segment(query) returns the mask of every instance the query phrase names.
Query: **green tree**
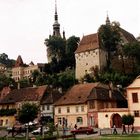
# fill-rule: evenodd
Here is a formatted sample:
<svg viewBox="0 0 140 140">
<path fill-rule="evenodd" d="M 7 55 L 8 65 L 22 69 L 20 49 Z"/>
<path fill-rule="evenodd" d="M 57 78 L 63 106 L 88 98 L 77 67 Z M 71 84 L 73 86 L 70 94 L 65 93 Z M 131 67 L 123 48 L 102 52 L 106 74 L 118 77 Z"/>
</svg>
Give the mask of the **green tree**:
<svg viewBox="0 0 140 140">
<path fill-rule="evenodd" d="M 117 46 L 119 43 L 121 39 L 119 31 L 120 31 L 120 29 L 118 25 L 116 24 L 109 24 L 105 25 L 101 25 L 99 29 L 98 28 L 99 40 L 100 46 L 106 50 L 107 54 L 107 70 L 110 70 L 111 68 L 111 52 L 116 51 L 117 47 Z"/>
<path fill-rule="evenodd" d="M 130 114 L 126 115 L 123 115 L 122 118 L 122 122 L 124 125 L 128 125 L 128 134 L 129 132 L 129 126 L 134 124 L 134 116 L 133 116 Z"/>
<path fill-rule="evenodd" d="M 73 67 L 75 67 L 75 53 L 74 53 L 76 50 L 78 46 L 78 44 L 80 40 L 80 38 L 75 36 L 72 36 L 68 38 L 66 44 L 66 53 L 68 66 Z"/>
<path fill-rule="evenodd" d="M 19 111 L 18 116 L 19 123 L 20 122 L 24 124 L 25 123 L 30 123 L 28 122 L 32 121 L 37 117 L 38 113 L 39 109 L 38 111 L 38 106 L 35 104 L 25 103 L 25 105 L 24 103 Z"/>
<path fill-rule="evenodd" d="M 15 88 L 16 87 L 16 83 L 15 83 L 14 79 L 10 78 L 12 77 L 7 77 L 6 75 L 2 74 L 0 74 L 0 91 L 3 87 L 7 86 L 11 86 L 9 87 Z"/>
<path fill-rule="evenodd" d="M 45 40 L 45 43 L 46 45 L 49 49 L 50 55 L 58 60 L 60 60 L 64 58 L 65 57 L 66 43 L 65 39 L 61 38 L 62 37 L 51 36 L 50 38 Z"/>
<path fill-rule="evenodd" d="M 18 81 L 20 85 L 20 88 L 25 88 L 30 86 L 29 80 L 24 78 L 22 79 L 21 79 Z"/>
<path fill-rule="evenodd" d="M 15 62 L 15 60 L 11 59 L 9 59 L 7 54 L 3 53 L 1 54 L 0 55 L 0 63 L 4 64 L 8 67 L 10 67 L 14 66 Z"/>
<path fill-rule="evenodd" d="M 130 42 L 132 43 L 128 43 L 123 46 L 123 50 L 124 56 L 128 58 L 129 59 L 133 60 L 133 72 L 135 72 L 139 73 L 139 70 L 138 72 L 136 71 L 137 69 L 140 65 L 140 54 L 139 56 L 140 48 L 140 43 L 138 42 Z"/>
<path fill-rule="evenodd" d="M 59 74 L 58 73 L 59 79 L 58 77 L 59 85 L 60 86 L 65 90 L 69 88 L 75 84 L 76 82 L 74 70 L 67 69 L 66 71 Z"/>
<path fill-rule="evenodd" d="M 36 104 L 24 103 L 26 104 L 22 105 L 22 107 L 19 111 L 18 114 L 18 118 L 19 122 L 23 124 L 27 123 L 26 136 L 26 140 L 28 140 L 29 135 L 28 130 L 30 120 L 31 122 L 37 117 L 38 113 L 39 109 L 38 111 L 38 106 Z"/>
</svg>

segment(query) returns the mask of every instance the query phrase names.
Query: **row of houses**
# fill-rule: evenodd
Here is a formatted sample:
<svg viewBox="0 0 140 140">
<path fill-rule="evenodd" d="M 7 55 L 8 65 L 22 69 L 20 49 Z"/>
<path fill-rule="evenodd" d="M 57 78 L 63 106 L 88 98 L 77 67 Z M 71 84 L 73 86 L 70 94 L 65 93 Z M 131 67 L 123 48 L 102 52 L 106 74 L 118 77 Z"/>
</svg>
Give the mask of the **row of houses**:
<svg viewBox="0 0 140 140">
<path fill-rule="evenodd" d="M 75 85 L 71 88 L 65 93 L 63 93 L 58 90 L 46 85 L 38 87 L 34 87 L 19 89 L 12 90 L 8 87 L 5 87 L 0 93 L 0 110 L 5 109 L 16 109 L 18 113 L 18 111 L 24 103 L 34 103 L 38 105 L 40 109 L 38 117 L 35 121 L 39 121 L 40 116 L 45 116 L 54 119 L 54 123 L 58 123 L 59 127 L 60 126 L 64 125 L 68 127 L 74 127 L 75 123 L 79 126 L 91 126 L 99 128 L 110 128 L 114 124 L 118 127 L 122 126 L 121 116 L 125 114 L 130 114 L 134 115 L 135 119 L 134 125 L 136 128 L 140 128 L 140 77 L 137 77 L 132 84 L 128 86 L 126 91 L 127 95 L 126 98 L 117 88 L 113 88 L 107 85 L 100 83 L 89 83 L 79 84 Z M 13 126 L 16 121 L 17 113 L 12 115 L 4 115 L 0 116 L 0 126 Z"/>
</svg>

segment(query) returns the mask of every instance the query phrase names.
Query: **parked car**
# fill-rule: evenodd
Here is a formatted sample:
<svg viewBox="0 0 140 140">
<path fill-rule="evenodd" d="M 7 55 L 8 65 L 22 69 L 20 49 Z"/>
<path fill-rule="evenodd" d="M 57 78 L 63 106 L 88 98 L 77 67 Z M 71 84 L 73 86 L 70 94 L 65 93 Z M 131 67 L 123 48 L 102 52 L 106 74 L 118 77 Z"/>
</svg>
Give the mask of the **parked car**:
<svg viewBox="0 0 140 140">
<path fill-rule="evenodd" d="M 94 132 L 93 128 L 89 127 L 80 127 L 77 129 L 71 130 L 71 133 L 74 134 L 93 134 Z"/>
<path fill-rule="evenodd" d="M 38 128 L 31 132 L 32 134 L 36 135 L 41 134 L 41 127 Z M 49 132 L 49 128 L 47 127 L 48 128 L 44 127 L 43 130 L 44 133 L 48 133 Z"/>
</svg>

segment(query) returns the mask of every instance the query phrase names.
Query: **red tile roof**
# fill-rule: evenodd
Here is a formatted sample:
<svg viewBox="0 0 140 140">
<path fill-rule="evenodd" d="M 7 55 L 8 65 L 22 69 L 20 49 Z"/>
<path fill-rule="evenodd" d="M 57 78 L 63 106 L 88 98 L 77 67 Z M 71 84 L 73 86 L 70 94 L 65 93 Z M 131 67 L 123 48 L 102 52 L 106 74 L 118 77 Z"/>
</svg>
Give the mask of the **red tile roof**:
<svg viewBox="0 0 140 140">
<path fill-rule="evenodd" d="M 87 51 L 93 50 L 97 48 L 99 48 L 98 35 L 96 32 L 95 34 L 91 34 L 89 35 L 83 36 L 82 40 L 81 40 L 79 45 L 76 51 L 75 52 L 75 53 L 79 53 Z"/>
<path fill-rule="evenodd" d="M 25 101 L 40 101 L 42 98 L 47 89 L 47 86 L 41 86 L 39 87 L 32 87 L 28 88 L 16 89 L 12 91 L 4 98 L 0 101 L 0 104 L 9 103 L 13 103 Z"/>
<path fill-rule="evenodd" d="M 19 55 L 16 61 L 15 66 L 15 67 L 19 67 L 24 65 L 23 61 L 20 55 Z"/>
<path fill-rule="evenodd" d="M 136 41 L 135 37 L 132 35 L 134 34 L 132 34 L 121 28 L 120 27 L 120 31 L 126 39 L 127 41 L 131 43 L 132 42 Z"/>
<path fill-rule="evenodd" d="M 109 90 L 109 86 L 107 85 L 105 85 L 101 83 L 97 82 L 98 83 L 91 83 L 79 84 L 74 86 L 69 90 L 67 91 L 65 95 L 60 98 L 54 105 L 58 106 L 65 105 L 70 105 L 83 104 L 87 102 L 87 101 L 92 99 L 97 100 L 105 100 L 106 102 L 106 100 L 110 101 L 108 100 L 115 101 L 124 101 L 125 99 L 120 92 L 115 89 L 113 91 L 112 89 L 111 96 L 110 98 Z"/>
<path fill-rule="evenodd" d="M 99 83 L 87 83 L 83 84 L 79 84 L 74 86 L 69 90 L 67 91 L 65 95 L 58 100 L 55 104 L 56 105 L 64 105 L 75 104 L 79 104 L 86 103 L 87 99 L 91 92 L 93 88 L 99 85 Z"/>
</svg>

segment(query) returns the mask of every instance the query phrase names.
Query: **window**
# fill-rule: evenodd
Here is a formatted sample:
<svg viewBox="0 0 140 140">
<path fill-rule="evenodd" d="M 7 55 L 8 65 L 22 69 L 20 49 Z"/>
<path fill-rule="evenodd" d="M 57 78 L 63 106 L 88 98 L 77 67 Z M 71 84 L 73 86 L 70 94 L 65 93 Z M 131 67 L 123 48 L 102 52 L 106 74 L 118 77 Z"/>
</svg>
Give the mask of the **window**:
<svg viewBox="0 0 140 140">
<path fill-rule="evenodd" d="M 9 105 L 7 105 L 7 109 L 9 109 Z"/>
<path fill-rule="evenodd" d="M 3 120 L 0 120 L 0 126 L 3 126 Z"/>
<path fill-rule="evenodd" d="M 42 105 L 42 111 L 46 110 L 45 109 L 45 105 Z"/>
<path fill-rule="evenodd" d="M 84 106 L 81 106 L 81 112 L 84 112 Z"/>
<path fill-rule="evenodd" d="M 8 120 L 7 118 L 5 124 L 7 125 L 8 124 Z"/>
<path fill-rule="evenodd" d="M 77 117 L 77 122 L 76 120 L 77 124 L 83 124 L 83 118 L 81 117 Z"/>
<path fill-rule="evenodd" d="M 48 104 L 47 106 L 47 110 L 50 110 L 50 106 Z"/>
<path fill-rule="evenodd" d="M 94 109 L 95 107 L 95 102 L 93 101 L 89 101 L 89 109 Z"/>
<path fill-rule="evenodd" d="M 138 103 L 138 94 L 136 93 L 132 93 L 132 97 L 133 103 Z"/>
<path fill-rule="evenodd" d="M 58 113 L 61 114 L 61 108 L 58 108 Z"/>
<path fill-rule="evenodd" d="M 76 112 L 79 112 L 79 106 L 76 106 Z"/>
<path fill-rule="evenodd" d="M 70 107 L 67 107 L 67 113 L 70 113 Z"/>
<path fill-rule="evenodd" d="M 58 118 L 58 124 L 62 125 L 60 124 L 62 124 L 62 119 L 60 118 Z"/>
<path fill-rule="evenodd" d="M 134 115 L 135 117 L 139 117 L 140 115 L 139 111 L 137 110 L 138 111 L 134 111 Z"/>
</svg>

